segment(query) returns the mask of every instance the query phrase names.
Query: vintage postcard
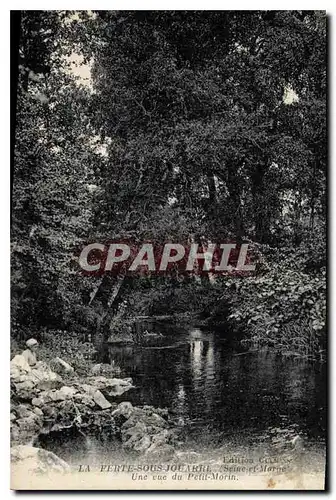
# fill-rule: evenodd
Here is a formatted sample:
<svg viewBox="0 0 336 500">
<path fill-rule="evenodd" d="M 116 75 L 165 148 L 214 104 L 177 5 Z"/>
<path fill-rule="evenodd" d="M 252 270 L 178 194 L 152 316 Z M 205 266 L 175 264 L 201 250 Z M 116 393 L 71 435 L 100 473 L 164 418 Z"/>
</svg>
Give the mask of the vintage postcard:
<svg viewBox="0 0 336 500">
<path fill-rule="evenodd" d="M 327 405 L 326 248 L 327 200 L 327 45 L 325 11 L 172 11 L 89 11 L 31 10 L 11 12 L 12 202 L 11 263 L 11 489 L 19 490 L 322 490 L 326 489 Z"/>
</svg>

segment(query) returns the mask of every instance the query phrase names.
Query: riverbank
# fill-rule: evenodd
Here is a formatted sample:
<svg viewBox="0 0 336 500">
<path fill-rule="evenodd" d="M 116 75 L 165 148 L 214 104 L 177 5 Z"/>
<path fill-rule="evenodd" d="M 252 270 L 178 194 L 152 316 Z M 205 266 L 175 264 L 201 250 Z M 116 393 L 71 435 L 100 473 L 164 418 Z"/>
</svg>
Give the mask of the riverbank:
<svg viewBox="0 0 336 500">
<path fill-rule="evenodd" d="M 80 464 L 90 464 L 91 473 L 80 471 L 85 481 L 93 480 L 101 464 L 183 464 L 187 463 L 208 465 L 216 472 L 227 467 L 227 460 L 239 460 L 245 456 L 258 465 L 261 456 L 291 456 L 293 460 L 287 475 L 297 476 L 294 471 L 296 459 L 300 465 L 299 475 L 310 473 L 319 474 L 323 467 L 322 445 L 312 435 L 315 425 L 302 418 L 302 408 L 310 408 L 315 397 L 303 388 L 311 388 L 314 381 L 311 367 L 270 354 L 230 352 L 227 343 L 221 340 L 216 333 L 190 327 L 186 333 L 169 324 L 171 332 L 150 345 L 130 344 L 110 346 L 110 364 L 96 363 L 94 352 L 86 362 L 85 374 L 81 374 L 56 360 L 54 347 L 41 345 L 38 379 L 33 373 L 23 373 L 24 380 L 19 381 L 12 372 L 13 395 L 12 399 L 13 477 L 21 478 L 24 470 L 29 469 L 37 488 L 44 482 L 36 479 L 35 472 L 61 472 L 69 475 L 69 483 L 75 485 Z M 121 477 L 130 480 L 130 475 L 112 475 L 105 470 L 99 474 L 103 485 L 114 484 Z M 62 353 L 68 343 L 73 347 L 70 334 L 62 336 L 62 341 L 58 342 L 54 331 L 55 344 L 62 342 Z M 225 481 L 225 488 L 235 487 L 236 482 Z M 203 481 L 203 487 L 212 487 L 215 482 Z M 120 374 L 132 376 L 133 380 L 120 378 Z M 200 480 L 190 481 L 190 489 L 194 487 Z M 118 394 L 117 387 L 124 391 L 121 397 L 110 393 Z M 276 482 L 280 487 L 281 477 L 276 473 Z M 254 478 L 244 475 L 244 484 Z M 242 392 L 242 387 L 250 387 L 250 391 Z M 122 371 L 113 371 L 120 364 Z M 291 411 L 289 416 L 286 410 L 290 405 Z M 60 374 L 60 365 L 65 369 Z M 280 401 L 278 394 L 284 395 Z"/>
<path fill-rule="evenodd" d="M 170 459 L 175 453 L 174 446 L 177 436 L 174 426 L 167 410 L 149 406 L 137 407 L 126 401 L 119 403 L 116 400 L 133 387 L 131 378 L 118 378 L 119 371 L 110 365 L 94 363 L 92 350 L 90 359 L 86 359 L 85 374 L 80 363 L 80 374 L 65 360 L 56 356 L 53 347 L 41 345 L 37 366 L 31 369 L 20 354 L 15 355 L 11 362 L 11 440 L 14 462 L 23 462 L 32 456 L 32 447 L 38 447 L 49 439 L 54 437 L 66 439 L 69 433 L 107 441 L 113 440 L 120 443 L 120 448 L 126 451 L 151 457 Z M 40 459 L 35 459 L 32 467 L 41 468 Z M 66 343 L 66 335 L 63 339 L 63 348 Z M 51 464 L 58 464 L 56 458 Z M 72 340 L 68 338 L 69 348 Z M 49 455 L 42 453 L 42 458 Z"/>
</svg>

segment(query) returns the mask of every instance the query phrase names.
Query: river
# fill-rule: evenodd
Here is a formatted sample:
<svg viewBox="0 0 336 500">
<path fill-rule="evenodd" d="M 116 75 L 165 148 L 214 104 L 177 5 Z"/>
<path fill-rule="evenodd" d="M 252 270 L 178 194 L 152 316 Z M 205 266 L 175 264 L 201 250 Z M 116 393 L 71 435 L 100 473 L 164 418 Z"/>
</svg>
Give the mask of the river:
<svg viewBox="0 0 336 500">
<path fill-rule="evenodd" d="M 186 429 L 185 433 L 190 446 L 199 448 L 219 446 L 228 439 L 261 441 L 281 437 L 285 443 L 299 436 L 308 443 L 318 444 L 324 441 L 326 428 L 325 393 L 326 364 L 315 363 L 299 358 L 287 357 L 268 350 L 256 351 L 244 351 L 240 345 L 225 338 L 225 332 L 206 331 L 199 328 L 185 328 L 174 325 L 158 324 L 152 330 L 163 337 L 148 336 L 148 341 L 140 345 L 112 344 L 108 346 L 108 357 L 110 362 L 120 367 L 125 375 L 132 377 L 135 388 L 120 399 L 129 400 L 136 405 L 146 404 L 168 409 Z"/>
<path fill-rule="evenodd" d="M 117 401 L 130 401 L 135 405 L 149 405 L 168 409 L 180 430 L 182 453 L 193 453 L 205 462 L 223 460 L 223 456 L 250 457 L 257 459 L 261 456 L 272 456 L 291 452 L 300 443 L 300 468 L 304 464 L 309 473 L 315 471 L 323 475 L 325 456 L 326 413 L 326 365 L 292 357 L 287 357 L 268 350 L 256 351 L 245 351 L 239 343 L 229 340 L 223 331 L 211 331 L 194 327 L 185 327 L 166 322 L 151 324 L 149 331 L 139 344 L 129 344 L 115 343 L 106 345 L 104 361 L 121 368 L 121 376 L 132 377 L 135 388 L 119 397 Z M 85 444 L 69 436 L 65 442 L 64 437 L 58 442 L 48 440 L 44 445 L 74 465 L 94 460 L 99 464 L 103 460 L 126 460 L 117 442 L 102 444 L 87 437 Z"/>
</svg>

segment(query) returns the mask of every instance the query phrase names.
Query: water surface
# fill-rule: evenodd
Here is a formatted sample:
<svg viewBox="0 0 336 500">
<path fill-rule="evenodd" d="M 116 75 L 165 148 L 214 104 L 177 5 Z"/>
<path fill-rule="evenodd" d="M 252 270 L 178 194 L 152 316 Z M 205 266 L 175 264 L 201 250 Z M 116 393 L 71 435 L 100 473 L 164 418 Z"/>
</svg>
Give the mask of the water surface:
<svg viewBox="0 0 336 500">
<path fill-rule="evenodd" d="M 281 456 L 294 453 L 297 470 L 323 474 L 325 455 L 325 433 L 326 429 L 325 392 L 326 365 L 297 358 L 286 357 L 271 351 L 246 351 L 237 343 L 230 341 L 225 331 L 209 331 L 198 328 L 187 328 L 165 322 L 152 324 L 148 333 L 140 332 L 141 344 L 106 344 L 104 361 L 120 367 L 122 376 L 132 377 L 135 388 L 119 397 L 117 401 L 130 401 L 135 405 L 149 405 L 168 409 L 173 416 L 181 437 L 179 453 L 190 455 L 192 460 L 221 464 L 225 457 L 252 458 L 257 462 L 261 456 Z M 46 436 L 41 445 L 53 451 L 76 467 L 80 463 L 129 463 L 127 457 L 118 440 L 103 442 L 98 438 L 74 435 L 70 433 L 66 436 Z M 145 455 L 135 460 L 147 460 Z"/>
<path fill-rule="evenodd" d="M 160 324 L 154 326 L 141 345 L 112 344 L 108 346 L 108 356 L 111 363 L 120 366 L 124 374 L 132 377 L 136 388 L 123 395 L 122 399 L 129 400 L 136 405 L 146 404 L 166 408 L 175 415 L 180 425 L 185 427 L 188 440 L 199 447 L 221 445 L 225 437 L 256 440 L 271 439 L 280 434 L 289 441 L 297 435 L 312 443 L 323 442 L 325 434 L 325 365 L 298 358 L 286 357 L 271 351 L 261 351 L 245 352 L 239 345 L 228 341 L 224 331 L 208 331 L 197 328 L 185 329 L 174 325 Z M 151 336 L 152 332 L 159 333 L 159 337 Z"/>
</svg>

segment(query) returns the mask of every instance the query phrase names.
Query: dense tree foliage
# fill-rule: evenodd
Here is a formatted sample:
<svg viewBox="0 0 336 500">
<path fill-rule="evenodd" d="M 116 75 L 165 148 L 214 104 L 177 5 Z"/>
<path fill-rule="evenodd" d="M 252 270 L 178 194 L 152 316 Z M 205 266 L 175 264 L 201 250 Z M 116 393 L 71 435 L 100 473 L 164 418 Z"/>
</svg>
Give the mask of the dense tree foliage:
<svg viewBox="0 0 336 500">
<path fill-rule="evenodd" d="M 259 342 L 278 346 L 286 336 L 286 348 L 302 352 L 298 346 L 309 338 L 309 355 L 322 349 L 325 318 L 325 231 L 326 209 L 326 15 L 318 11 L 187 11 L 129 11 L 63 12 L 23 12 L 18 98 L 12 243 L 13 319 L 18 325 L 38 328 L 55 326 L 75 330 L 98 331 L 112 319 L 119 328 L 123 318 L 140 313 L 158 313 L 158 304 L 165 300 L 167 312 L 204 312 L 211 321 L 225 309 L 230 320 Z M 172 280 L 124 280 L 114 307 L 107 312 L 117 285 L 110 279 L 83 278 L 76 267 L 75 246 L 90 239 L 104 241 L 118 236 L 161 241 L 219 240 L 225 238 L 248 241 L 264 260 L 256 276 L 247 279 L 223 278 L 210 285 L 206 279 L 196 285 L 187 278 Z M 91 66 L 91 83 L 86 86 L 70 69 L 69 56 L 75 55 Z M 197 288 L 202 301 L 189 301 Z"/>
</svg>

